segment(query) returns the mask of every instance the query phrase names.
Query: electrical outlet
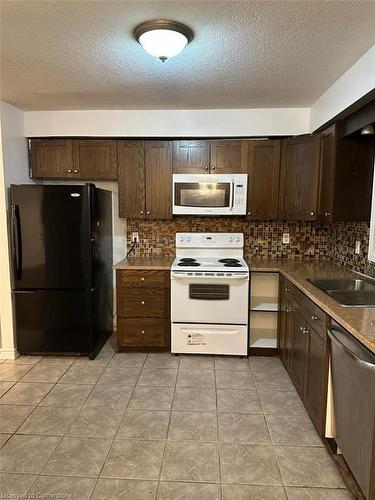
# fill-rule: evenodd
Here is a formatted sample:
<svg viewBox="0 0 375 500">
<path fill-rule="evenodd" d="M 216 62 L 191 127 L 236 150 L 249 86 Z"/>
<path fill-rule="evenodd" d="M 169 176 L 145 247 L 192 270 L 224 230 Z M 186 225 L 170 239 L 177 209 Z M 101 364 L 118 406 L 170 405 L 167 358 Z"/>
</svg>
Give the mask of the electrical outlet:
<svg viewBox="0 0 375 500">
<path fill-rule="evenodd" d="M 139 241 L 139 236 L 138 232 L 132 232 L 132 235 L 131 239 L 132 243 L 136 242 L 137 244 Z"/>
<path fill-rule="evenodd" d="M 360 254 L 361 241 L 360 240 L 356 240 L 355 245 L 355 254 Z"/>
<path fill-rule="evenodd" d="M 283 233 L 282 238 L 282 243 L 285 244 L 289 244 L 290 242 L 290 237 L 289 233 Z"/>
</svg>

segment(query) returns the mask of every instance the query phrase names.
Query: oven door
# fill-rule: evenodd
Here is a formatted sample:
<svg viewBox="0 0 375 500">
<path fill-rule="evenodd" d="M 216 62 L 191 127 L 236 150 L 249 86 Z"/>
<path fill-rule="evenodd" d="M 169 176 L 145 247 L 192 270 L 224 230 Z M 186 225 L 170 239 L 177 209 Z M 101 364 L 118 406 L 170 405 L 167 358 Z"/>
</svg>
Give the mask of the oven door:
<svg viewBox="0 0 375 500">
<path fill-rule="evenodd" d="M 237 324 L 247 325 L 248 321 L 248 309 L 249 277 L 248 273 L 236 274 L 229 276 L 215 276 L 211 277 L 205 276 L 189 276 L 185 273 L 180 273 L 172 272 L 171 277 L 171 319 L 173 323 L 196 323 L 219 324 Z"/>
<path fill-rule="evenodd" d="M 191 176 L 177 174 L 173 176 L 173 214 L 192 214 L 196 215 L 203 214 L 221 215 L 230 214 L 233 208 L 233 188 L 234 182 L 232 176 L 222 175 L 199 175 Z"/>
</svg>

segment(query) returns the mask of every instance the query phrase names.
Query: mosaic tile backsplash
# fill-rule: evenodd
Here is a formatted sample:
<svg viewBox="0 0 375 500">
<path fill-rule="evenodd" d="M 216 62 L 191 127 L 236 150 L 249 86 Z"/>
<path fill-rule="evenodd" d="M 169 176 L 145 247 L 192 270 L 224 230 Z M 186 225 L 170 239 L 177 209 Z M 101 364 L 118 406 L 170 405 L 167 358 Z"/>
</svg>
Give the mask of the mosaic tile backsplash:
<svg viewBox="0 0 375 500">
<path fill-rule="evenodd" d="M 132 255 L 139 256 L 166 255 L 172 257 L 175 253 L 175 232 L 244 232 L 245 246 L 244 252 L 246 257 L 253 256 L 267 258 L 320 258 L 326 255 L 327 245 L 328 226 L 326 223 L 306 222 L 262 221 L 248 221 L 239 217 L 223 218 L 178 217 L 171 220 L 145 220 L 127 219 L 127 226 L 128 248 L 130 248 L 130 240 L 132 231 L 138 231 L 141 242 Z M 290 245 L 282 244 L 282 233 L 290 233 Z"/>
<path fill-rule="evenodd" d="M 172 257 L 175 253 L 175 232 L 243 232 L 245 237 L 245 257 L 280 258 L 328 258 L 337 263 L 359 272 L 375 277 L 375 264 L 367 262 L 367 254 L 369 234 L 369 223 L 338 222 L 333 224 L 313 222 L 263 221 L 248 221 L 240 217 L 226 218 L 177 217 L 171 220 L 145 220 L 127 219 L 127 228 L 128 248 L 130 248 L 130 240 L 132 231 L 138 231 L 141 243 L 135 249 L 132 255 L 139 256 L 166 255 Z M 282 244 L 282 233 L 290 233 L 290 244 Z M 361 253 L 356 256 L 355 251 L 355 240 L 361 240 Z"/>
</svg>

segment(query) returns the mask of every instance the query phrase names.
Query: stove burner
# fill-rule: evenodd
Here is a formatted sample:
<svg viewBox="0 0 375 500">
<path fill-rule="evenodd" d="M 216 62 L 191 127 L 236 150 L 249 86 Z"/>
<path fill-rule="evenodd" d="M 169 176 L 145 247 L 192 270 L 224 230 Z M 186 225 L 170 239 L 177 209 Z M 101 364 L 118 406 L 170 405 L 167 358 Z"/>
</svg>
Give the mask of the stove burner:
<svg viewBox="0 0 375 500">
<path fill-rule="evenodd" d="M 185 257 L 186 258 L 182 258 L 181 257 L 180 262 L 196 262 L 196 259 L 195 258 L 191 258 Z"/>
<path fill-rule="evenodd" d="M 219 262 L 222 263 L 229 264 L 233 264 L 240 263 L 240 261 L 238 259 L 234 258 L 222 258 L 224 259 L 219 259 Z"/>
<path fill-rule="evenodd" d="M 224 264 L 224 267 L 242 267 L 242 264 L 241 263 L 237 261 L 238 262 L 231 261 L 233 262 L 228 262 Z"/>
<path fill-rule="evenodd" d="M 191 261 L 182 261 L 177 263 L 178 266 L 186 267 L 190 267 L 195 266 L 193 267 L 200 266 L 200 263 L 193 260 Z"/>
</svg>

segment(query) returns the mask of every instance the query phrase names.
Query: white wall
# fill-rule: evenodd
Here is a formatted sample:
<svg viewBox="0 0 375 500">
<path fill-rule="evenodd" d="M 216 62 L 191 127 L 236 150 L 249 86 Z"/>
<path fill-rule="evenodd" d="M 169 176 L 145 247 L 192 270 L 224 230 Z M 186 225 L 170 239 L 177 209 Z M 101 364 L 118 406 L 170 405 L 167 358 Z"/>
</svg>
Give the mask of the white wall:
<svg viewBox="0 0 375 500">
<path fill-rule="evenodd" d="M 32 183 L 28 176 L 27 145 L 24 132 L 24 112 L 4 102 L 0 102 L 0 128 L 1 132 L 0 139 L 0 307 L 1 329 L 1 344 L 0 357 L 13 358 L 17 355 L 14 336 L 14 331 L 11 276 L 10 265 L 8 215 L 8 188 L 11 183 Z"/>
<path fill-rule="evenodd" d="M 139 137 L 163 137 L 246 136 L 298 135 L 308 132 L 310 108 L 296 108 L 276 109 L 226 109 L 204 110 L 102 110 L 80 111 L 33 111 L 25 112 L 25 133 L 27 137 L 50 136 L 116 136 Z"/>
<path fill-rule="evenodd" d="M 375 88 L 375 45 L 373 45 L 363 56 L 340 77 L 315 103 L 311 108 L 310 127 L 311 132 L 315 130 L 354 103 Z"/>
</svg>

